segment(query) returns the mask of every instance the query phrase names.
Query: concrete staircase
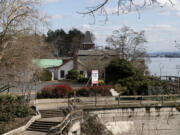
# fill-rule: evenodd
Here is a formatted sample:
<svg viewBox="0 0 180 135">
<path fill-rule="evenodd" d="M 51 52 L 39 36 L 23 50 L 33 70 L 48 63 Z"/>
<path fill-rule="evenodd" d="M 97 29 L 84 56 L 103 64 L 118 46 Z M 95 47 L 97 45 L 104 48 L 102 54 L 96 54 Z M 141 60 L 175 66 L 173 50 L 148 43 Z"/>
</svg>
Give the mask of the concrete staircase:
<svg viewBox="0 0 180 135">
<path fill-rule="evenodd" d="M 64 110 L 62 109 L 58 109 L 60 110 L 40 110 L 41 116 L 43 118 L 47 118 L 60 117 L 64 117 L 66 115 Z"/>
<path fill-rule="evenodd" d="M 41 119 L 36 121 L 30 125 L 30 127 L 26 130 L 29 131 L 34 131 L 48 133 L 49 129 L 54 126 L 58 125 L 58 124 L 62 121 L 58 119 L 62 118 L 62 120 L 64 116 L 65 118 L 66 113 L 66 109 L 59 109 L 55 110 L 42 110 L 38 111 L 41 113 Z"/>
<path fill-rule="evenodd" d="M 35 121 L 34 123 L 30 125 L 30 127 L 26 130 L 31 131 L 45 132 L 48 133 L 48 130 L 52 127 L 60 123 L 56 122 L 44 121 Z"/>
</svg>

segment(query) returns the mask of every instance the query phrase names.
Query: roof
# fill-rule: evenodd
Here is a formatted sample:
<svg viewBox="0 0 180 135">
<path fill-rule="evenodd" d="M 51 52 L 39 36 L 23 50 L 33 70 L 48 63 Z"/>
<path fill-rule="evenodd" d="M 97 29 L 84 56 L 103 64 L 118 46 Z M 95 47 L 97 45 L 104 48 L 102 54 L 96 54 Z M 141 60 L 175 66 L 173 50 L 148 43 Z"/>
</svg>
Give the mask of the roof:
<svg viewBox="0 0 180 135">
<path fill-rule="evenodd" d="M 33 60 L 33 64 L 34 64 L 40 67 L 41 68 L 47 68 L 54 67 L 62 65 L 62 63 L 63 63 L 61 59 L 35 59 L 37 60 Z"/>
<path fill-rule="evenodd" d="M 85 37 L 83 43 L 84 44 L 94 44 L 92 40 L 90 31 L 88 31 L 85 33 Z"/>
<path fill-rule="evenodd" d="M 62 64 L 58 66 L 57 66 L 53 68 L 60 68 L 65 65 L 71 61 L 73 61 L 73 58 L 72 58 L 68 60 Z M 78 64 L 84 67 L 87 67 L 81 62 L 78 58 Z"/>
<path fill-rule="evenodd" d="M 112 50 L 79 50 L 78 52 L 78 56 L 97 56 L 106 55 L 115 56 L 116 55 L 116 51 Z"/>
</svg>

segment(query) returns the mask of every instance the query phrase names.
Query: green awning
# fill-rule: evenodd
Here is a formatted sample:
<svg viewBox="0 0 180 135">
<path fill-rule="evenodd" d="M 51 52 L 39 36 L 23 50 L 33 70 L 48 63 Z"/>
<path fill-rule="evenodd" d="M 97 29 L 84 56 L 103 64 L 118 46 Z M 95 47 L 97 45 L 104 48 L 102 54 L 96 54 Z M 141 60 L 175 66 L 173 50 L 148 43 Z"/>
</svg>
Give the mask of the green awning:
<svg viewBox="0 0 180 135">
<path fill-rule="evenodd" d="M 41 68 L 46 68 L 55 67 L 59 66 L 63 63 L 62 60 L 58 59 L 35 59 L 37 60 L 33 60 L 33 64 L 34 64 L 40 67 Z"/>
</svg>

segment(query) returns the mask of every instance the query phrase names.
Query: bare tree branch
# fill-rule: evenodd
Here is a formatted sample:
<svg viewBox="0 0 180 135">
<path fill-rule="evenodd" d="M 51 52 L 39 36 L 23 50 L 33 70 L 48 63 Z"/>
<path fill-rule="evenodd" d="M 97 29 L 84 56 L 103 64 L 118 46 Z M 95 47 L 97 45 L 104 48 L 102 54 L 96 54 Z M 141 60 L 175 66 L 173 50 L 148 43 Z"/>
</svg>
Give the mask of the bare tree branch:
<svg viewBox="0 0 180 135">
<path fill-rule="evenodd" d="M 159 7 L 163 7 L 169 4 L 170 5 L 174 6 L 174 2 L 173 4 L 172 0 L 165 0 L 165 2 L 163 3 L 159 2 L 159 0 L 143 0 L 139 2 L 140 1 L 132 0 L 116 0 L 117 2 L 117 11 L 116 9 L 115 14 L 120 15 L 120 13 L 128 13 L 134 11 L 136 11 L 138 14 L 139 19 L 140 17 L 140 10 L 146 7 L 148 7 L 154 5 L 158 5 Z M 106 8 L 107 8 L 107 5 L 113 3 L 113 1 L 111 0 L 104 0 L 104 1 L 97 5 L 91 7 L 87 7 L 86 10 L 88 11 L 82 12 L 77 12 L 77 13 L 85 15 L 92 15 L 93 17 L 93 23 L 95 23 L 95 19 L 96 15 L 95 17 L 96 12 L 100 11 L 100 14 L 105 16 L 105 22 L 109 21 L 108 20 L 108 16 L 109 14 Z"/>
<path fill-rule="evenodd" d="M 0 64 L 2 59 L 4 55 L 4 50 L 8 47 L 10 47 L 7 45 L 14 41 L 18 38 L 19 40 L 19 35 L 22 35 L 27 32 L 32 33 L 34 30 L 34 25 L 42 24 L 45 23 L 45 16 L 41 17 L 38 10 L 38 5 L 40 4 L 38 0 L 0 0 Z"/>
</svg>

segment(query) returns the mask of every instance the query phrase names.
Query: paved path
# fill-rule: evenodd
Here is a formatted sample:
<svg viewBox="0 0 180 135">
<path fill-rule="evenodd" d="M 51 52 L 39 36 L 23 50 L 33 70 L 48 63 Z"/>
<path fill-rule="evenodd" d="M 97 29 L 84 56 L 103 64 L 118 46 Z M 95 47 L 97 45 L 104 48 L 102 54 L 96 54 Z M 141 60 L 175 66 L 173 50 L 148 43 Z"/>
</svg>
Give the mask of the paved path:
<svg viewBox="0 0 180 135">
<path fill-rule="evenodd" d="M 23 131 L 25 132 L 21 133 L 21 135 L 47 135 L 47 133 L 39 132 L 35 131 L 37 132 L 33 131 Z"/>
</svg>

